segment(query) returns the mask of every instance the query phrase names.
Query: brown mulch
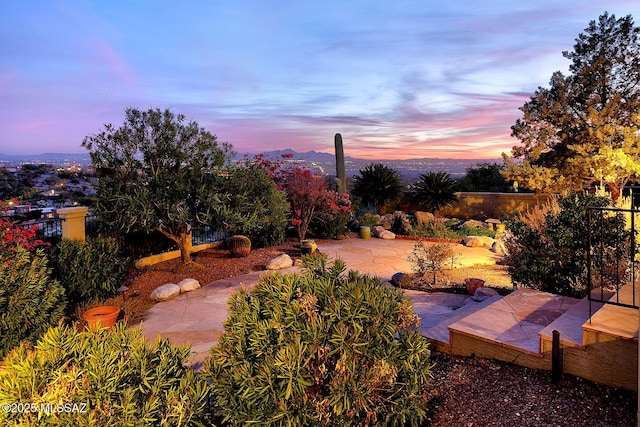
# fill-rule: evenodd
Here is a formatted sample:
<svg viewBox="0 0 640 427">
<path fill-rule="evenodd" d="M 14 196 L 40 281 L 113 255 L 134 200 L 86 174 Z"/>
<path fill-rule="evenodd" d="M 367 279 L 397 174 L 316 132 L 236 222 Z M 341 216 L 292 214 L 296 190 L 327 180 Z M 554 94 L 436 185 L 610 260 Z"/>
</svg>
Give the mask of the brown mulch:
<svg viewBox="0 0 640 427">
<path fill-rule="evenodd" d="M 181 271 L 181 262 L 179 258 L 163 262 L 141 269 L 131 266 L 127 276 L 126 286 L 130 288 L 125 294 L 125 302 L 120 295 L 107 300 L 104 304 L 113 304 L 122 308 L 129 324 L 138 324 L 145 312 L 156 303 L 149 298 L 152 291 L 159 286 L 168 283 L 177 283 L 186 278 L 197 279 L 202 286 L 218 280 L 263 270 L 270 260 L 283 253 L 287 253 L 293 258 L 300 257 L 300 251 L 297 240 L 287 239 L 282 245 L 275 247 L 253 249 L 247 257 L 235 258 L 230 256 L 229 251 L 222 247 L 210 249 L 193 254 L 193 260 L 198 264 L 193 268 L 187 271 Z"/>
<path fill-rule="evenodd" d="M 531 369 L 508 363 L 488 359 L 454 356 L 432 351 L 431 359 L 434 364 L 432 371 L 433 379 L 428 392 L 430 413 L 426 425 L 433 427 L 466 426 L 518 426 L 522 427 L 555 426 L 579 427 L 584 426 L 636 426 L 637 393 L 596 384 L 575 376 L 564 374 L 559 384 L 552 384 L 550 371 Z"/>
<path fill-rule="evenodd" d="M 526 368 L 511 364 L 487 359 L 452 356 L 434 351 L 431 356 L 433 379 L 427 393 L 429 411 L 428 420 L 424 425 L 435 427 L 463 426 L 467 427 L 484 426 L 636 426 L 637 393 L 603 386 L 569 375 L 564 375 L 560 384 L 552 385 L 550 372 Z M 203 285 L 217 280 L 264 269 L 269 260 L 282 253 L 287 253 L 295 259 L 301 256 L 296 239 L 288 239 L 282 246 L 253 250 L 247 258 L 231 258 L 227 250 L 220 248 L 203 251 L 193 258 L 205 268 L 185 273 L 176 273 L 181 260 L 167 261 L 142 270 L 132 270 L 127 284 L 126 301 L 123 306 L 121 297 L 111 298 L 111 302 L 124 308 L 130 324 L 137 323 L 147 309 L 155 303 L 149 299 L 150 291 L 165 283 L 176 283 L 186 277 L 196 278 Z M 460 286 L 465 277 L 478 277 L 485 280 L 487 286 L 509 290 L 511 282 L 504 266 L 494 265 L 462 268 L 450 272 L 450 287 Z"/>
</svg>

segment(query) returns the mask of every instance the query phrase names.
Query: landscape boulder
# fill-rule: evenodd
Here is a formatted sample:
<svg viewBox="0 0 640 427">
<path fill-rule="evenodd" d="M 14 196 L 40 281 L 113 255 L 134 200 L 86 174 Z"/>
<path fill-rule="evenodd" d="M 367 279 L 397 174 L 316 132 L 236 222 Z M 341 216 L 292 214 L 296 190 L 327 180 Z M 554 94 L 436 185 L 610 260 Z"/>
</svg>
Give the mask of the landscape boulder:
<svg viewBox="0 0 640 427">
<path fill-rule="evenodd" d="M 407 288 L 411 283 L 412 279 L 411 275 L 403 272 L 398 272 L 393 275 L 391 279 L 391 283 L 395 286 L 399 287 L 400 288 Z"/>
<path fill-rule="evenodd" d="M 389 239 L 387 240 L 395 239 L 395 233 L 391 232 L 387 230 L 382 226 L 376 226 L 371 229 L 373 230 L 372 231 L 373 235 L 379 238 L 384 239 Z"/>
<path fill-rule="evenodd" d="M 496 239 L 491 247 L 491 251 L 499 255 L 505 255 L 506 253 L 506 248 L 504 242 Z"/>
<path fill-rule="evenodd" d="M 417 211 L 414 214 L 414 216 L 418 225 L 423 225 L 435 222 L 435 215 L 429 212 Z"/>
<path fill-rule="evenodd" d="M 477 296 L 481 297 L 490 298 L 498 295 L 498 293 L 495 289 L 488 287 L 481 287 L 477 288 L 474 294 L 474 296 L 479 297 Z"/>
<path fill-rule="evenodd" d="M 464 245 L 468 247 L 477 247 L 492 248 L 495 241 L 493 238 L 486 236 L 469 236 L 464 239 Z"/>
<path fill-rule="evenodd" d="M 197 289 L 201 287 L 200 283 L 195 279 L 191 278 L 181 280 L 177 285 L 180 287 L 180 292 L 183 293 L 191 291 Z"/>
<path fill-rule="evenodd" d="M 484 222 L 476 220 L 467 220 L 462 224 L 463 228 L 465 226 L 471 228 L 486 228 L 486 224 Z"/>
<path fill-rule="evenodd" d="M 291 257 L 287 254 L 282 254 L 273 259 L 267 264 L 266 269 L 269 270 L 277 270 L 287 268 L 293 266 L 293 261 Z"/>
<path fill-rule="evenodd" d="M 172 299 L 180 294 L 180 286 L 172 283 L 168 283 L 163 285 L 162 285 L 153 290 L 150 296 L 151 299 L 157 301 L 164 301 Z"/>
</svg>

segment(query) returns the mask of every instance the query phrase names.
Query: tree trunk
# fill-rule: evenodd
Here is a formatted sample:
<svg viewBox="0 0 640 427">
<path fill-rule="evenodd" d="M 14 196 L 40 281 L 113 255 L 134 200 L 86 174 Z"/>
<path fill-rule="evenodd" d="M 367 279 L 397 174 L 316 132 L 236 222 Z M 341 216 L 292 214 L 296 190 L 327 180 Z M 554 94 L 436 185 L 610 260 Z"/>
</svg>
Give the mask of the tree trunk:
<svg viewBox="0 0 640 427">
<path fill-rule="evenodd" d="M 161 227 L 157 227 L 156 230 L 175 242 L 178 246 L 180 252 L 182 263 L 185 265 L 191 264 L 192 262 L 190 255 L 192 251 L 192 236 L 190 231 L 182 231 L 177 234 L 173 234 L 166 230 Z"/>
<path fill-rule="evenodd" d="M 190 255 L 192 251 L 192 237 L 191 233 L 181 233 L 179 237 L 179 241 L 177 241 L 179 248 L 181 256 L 182 263 L 185 265 L 191 264 L 192 262 Z"/>
<path fill-rule="evenodd" d="M 612 201 L 614 206 L 618 206 L 619 200 L 620 202 L 621 193 L 623 186 L 620 189 L 616 183 L 607 183 L 611 195 Z"/>
</svg>

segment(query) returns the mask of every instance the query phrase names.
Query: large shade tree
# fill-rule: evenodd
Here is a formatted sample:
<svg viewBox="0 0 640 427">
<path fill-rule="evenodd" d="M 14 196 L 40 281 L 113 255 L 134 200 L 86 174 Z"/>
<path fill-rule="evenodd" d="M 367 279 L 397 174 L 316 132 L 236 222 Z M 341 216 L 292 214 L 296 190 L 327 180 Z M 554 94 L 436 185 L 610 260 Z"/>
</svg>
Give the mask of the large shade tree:
<svg viewBox="0 0 640 427">
<path fill-rule="evenodd" d="M 553 74 L 549 88 L 539 87 L 532 98 L 520 108 L 524 114 L 512 128 L 512 134 L 523 144 L 512 148 L 513 157 L 522 161 L 505 158 L 508 169 L 502 173 L 507 179 L 519 182 L 522 186 L 538 191 L 565 192 L 572 189 L 582 189 L 597 182 L 609 188 L 613 199 L 617 201 L 625 184 L 631 179 L 640 175 L 640 28 L 635 27 L 631 15 L 618 19 L 612 14 L 605 13 L 596 21 L 591 21 L 588 27 L 577 37 L 573 52 L 563 52 L 563 56 L 572 61 L 568 77 L 558 71 Z"/>
<path fill-rule="evenodd" d="M 125 233 L 140 230 L 156 230 L 177 243 L 180 250 L 182 263 L 191 264 L 191 230 L 198 224 L 212 224 L 216 205 L 221 202 L 215 190 L 221 169 L 228 163 L 232 154 L 230 145 L 218 142 L 216 137 L 193 121 L 187 123 L 183 115 L 177 115 L 168 110 L 151 109 L 145 112 L 130 108 L 126 110 L 124 123 L 118 129 L 108 123 L 100 133 L 86 137 L 81 145 L 89 150 L 99 177 L 97 211 L 103 221 L 112 228 Z"/>
</svg>

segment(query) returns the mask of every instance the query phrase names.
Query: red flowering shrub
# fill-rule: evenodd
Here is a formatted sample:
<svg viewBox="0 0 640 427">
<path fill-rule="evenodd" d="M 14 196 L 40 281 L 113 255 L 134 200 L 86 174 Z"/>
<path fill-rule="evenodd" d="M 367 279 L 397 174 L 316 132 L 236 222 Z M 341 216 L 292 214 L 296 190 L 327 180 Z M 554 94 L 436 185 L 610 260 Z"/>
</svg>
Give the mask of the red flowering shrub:
<svg viewBox="0 0 640 427">
<path fill-rule="evenodd" d="M 299 166 L 295 163 L 287 165 L 280 159 L 270 159 L 262 155 L 257 155 L 252 158 L 251 163 L 264 170 L 272 177 L 278 188 L 284 190 L 287 195 L 292 226 L 296 229 L 299 239 L 304 239 L 310 230 L 321 237 L 332 238 L 345 231 L 346 224 L 351 217 L 351 202 L 347 193 L 340 194 L 326 188 L 324 177 L 314 175 L 309 169 Z M 292 154 L 282 154 L 281 159 L 292 159 Z"/>
<path fill-rule="evenodd" d="M 9 217 L 0 216 L 0 251 L 4 252 L 7 251 L 15 252 L 17 247 L 20 246 L 32 252 L 39 248 L 47 248 L 51 246 L 49 243 L 36 238 L 36 233 L 39 228 L 37 224 L 30 227 L 16 225 Z M 6 201 L 0 201 L 0 207 L 4 215 L 9 209 L 10 203 Z M 14 199 L 13 204 L 18 204 Z M 6 257 L 2 254 L 3 260 Z"/>
<path fill-rule="evenodd" d="M 43 242 L 35 239 L 36 230 L 15 225 L 10 219 L 0 217 L 0 338 L 0 358 L 22 341 L 28 340 L 32 341 L 38 338 L 51 326 L 55 325 L 62 318 L 65 302 L 64 290 L 61 285 L 50 277 L 51 271 L 47 264 L 48 258 L 39 247 L 44 246 Z M 3 212 L 8 208 L 8 203 L 0 202 Z"/>
</svg>

